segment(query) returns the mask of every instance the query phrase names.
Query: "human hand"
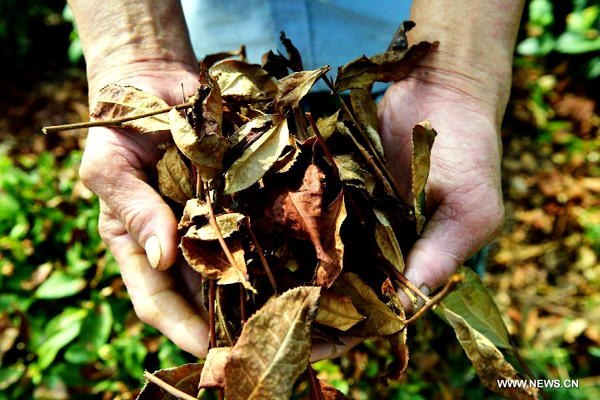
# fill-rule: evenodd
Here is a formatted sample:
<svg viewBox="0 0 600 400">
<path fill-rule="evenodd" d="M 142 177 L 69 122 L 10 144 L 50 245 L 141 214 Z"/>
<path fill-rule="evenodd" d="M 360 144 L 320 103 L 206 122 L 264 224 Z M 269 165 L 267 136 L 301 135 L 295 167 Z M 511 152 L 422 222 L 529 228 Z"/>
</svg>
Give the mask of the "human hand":
<svg viewBox="0 0 600 400">
<path fill-rule="evenodd" d="M 426 188 L 426 201 L 428 221 L 420 238 L 406 256 L 405 277 L 427 294 L 441 286 L 460 265 L 500 232 L 504 216 L 500 181 L 501 147 L 499 129 L 505 105 L 505 95 L 497 95 L 493 90 L 486 90 L 485 83 L 478 82 L 478 77 L 467 76 L 449 69 L 448 64 L 442 64 L 445 68 L 425 67 L 416 69 L 409 78 L 393 84 L 387 91 L 378 108 L 383 142 L 390 169 L 401 189 L 406 191 L 402 194 L 407 203 L 412 205 L 412 194 L 410 188 L 411 136 L 413 128 L 419 121 L 430 120 L 437 134 L 432 150 L 430 174 Z M 413 305 L 402 292 L 403 305 L 408 312 L 413 309 Z"/>
</svg>

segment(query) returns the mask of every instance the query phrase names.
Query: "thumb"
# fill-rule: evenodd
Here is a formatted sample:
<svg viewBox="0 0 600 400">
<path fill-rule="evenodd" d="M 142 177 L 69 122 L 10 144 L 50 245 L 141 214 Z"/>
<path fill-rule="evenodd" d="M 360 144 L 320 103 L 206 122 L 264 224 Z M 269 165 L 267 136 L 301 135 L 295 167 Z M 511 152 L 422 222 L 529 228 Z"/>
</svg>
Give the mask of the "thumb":
<svg viewBox="0 0 600 400">
<path fill-rule="evenodd" d="M 145 249 L 150 266 L 162 270 L 169 268 L 175 262 L 178 252 L 177 222 L 173 212 L 158 193 L 147 183 L 148 179 L 143 169 L 146 160 L 142 158 L 148 149 L 140 148 L 137 137 L 134 139 L 126 133 L 106 129 L 92 130 L 89 135 L 80 171 L 81 178 L 85 186 L 100 196 L 102 207 L 107 207 L 119 220 L 137 243 Z"/>
</svg>

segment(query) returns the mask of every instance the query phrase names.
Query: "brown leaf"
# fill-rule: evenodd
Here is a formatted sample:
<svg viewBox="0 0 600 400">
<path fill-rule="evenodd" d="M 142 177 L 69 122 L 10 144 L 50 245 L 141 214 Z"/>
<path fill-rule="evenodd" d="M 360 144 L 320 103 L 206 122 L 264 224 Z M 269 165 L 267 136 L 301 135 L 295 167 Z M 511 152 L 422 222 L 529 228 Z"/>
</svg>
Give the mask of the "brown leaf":
<svg viewBox="0 0 600 400">
<path fill-rule="evenodd" d="M 340 235 L 342 225 L 347 216 L 344 198 L 344 191 L 342 190 L 336 199 L 329 206 L 323 216 L 323 229 L 321 233 L 324 249 L 331 259 L 331 262 L 320 260 L 315 273 L 317 284 L 326 288 L 330 287 L 341 272 L 343 267 L 344 245 Z"/>
<path fill-rule="evenodd" d="M 198 385 L 204 364 L 192 363 L 182 365 L 178 367 L 159 370 L 152 374 L 170 385 L 188 394 L 193 397 L 196 397 L 198 390 Z M 173 396 L 152 382 L 146 380 L 145 384 L 136 400 L 171 400 Z"/>
<path fill-rule="evenodd" d="M 170 107 L 165 101 L 158 97 L 131 86 L 124 86 L 116 84 L 111 84 L 100 89 L 95 108 L 91 115 L 92 120 L 108 120 L 125 117 L 129 117 Z M 136 120 L 129 121 L 122 124 L 124 128 L 132 129 L 139 133 L 147 133 L 169 129 L 169 122 L 165 113 L 152 116 Z"/>
<path fill-rule="evenodd" d="M 318 79 L 331 69 L 328 65 L 317 70 L 296 72 L 279 80 L 277 83 L 278 90 L 274 102 L 274 109 L 281 113 L 285 113 L 288 111 L 298 109 L 301 99 L 307 94 Z"/>
<path fill-rule="evenodd" d="M 326 117 L 319 118 L 316 123 L 318 130 L 322 137 L 326 140 L 337 131 L 337 124 L 339 120 L 339 116 L 341 109 L 340 109 L 330 116 Z M 312 126 L 309 126 L 308 130 L 310 136 L 314 136 L 315 134 L 313 131 Z"/>
<path fill-rule="evenodd" d="M 231 351 L 231 347 L 217 347 L 210 349 L 207 355 L 201 375 L 200 379 L 199 388 L 225 388 L 225 366 L 227 358 Z"/>
<path fill-rule="evenodd" d="M 300 239 L 311 240 L 316 250 L 318 259 L 331 263 L 333 261 L 327 253 L 321 243 L 321 223 L 322 207 L 323 185 L 324 175 L 315 164 L 310 164 L 306 170 L 299 188 L 286 187 L 275 192 L 272 204 L 265 209 L 265 214 L 283 230 Z"/>
<path fill-rule="evenodd" d="M 290 398 L 294 382 L 304 371 L 308 365 L 311 345 L 311 323 L 315 315 L 320 291 L 320 287 L 308 287 L 304 286 L 287 291 L 282 295 L 269 301 L 247 321 L 237 342 L 227 359 L 225 367 L 225 376 L 226 380 L 225 393 L 228 400 L 264 399 L 281 400 Z"/>
<path fill-rule="evenodd" d="M 174 109 L 169 112 L 169 121 L 173 138 L 177 146 L 185 156 L 191 160 L 201 175 L 203 180 L 209 180 L 215 177 L 221 171 L 224 153 L 229 148 L 229 141 L 226 139 L 215 134 L 199 136 L 196 131 L 189 123 L 186 118 L 182 117 L 178 111 Z"/>
<path fill-rule="evenodd" d="M 220 229 L 223 238 L 227 238 L 239 230 L 239 224 L 245 217 L 243 214 L 230 212 L 232 213 L 225 213 L 214 216 Z M 214 229 L 210 223 L 206 223 L 199 228 L 195 226 L 190 227 L 190 228 L 185 236 L 191 239 L 206 241 L 211 241 L 218 240 L 218 237 Z"/>
<path fill-rule="evenodd" d="M 505 359 L 501 351 L 485 336 L 480 332 L 469 325 L 464 318 L 442 306 L 443 313 L 445 318 L 454 329 L 462 347 L 473 364 L 482 383 L 489 389 L 497 393 L 510 399 L 538 399 L 538 389 L 533 387 L 521 388 L 515 385 L 514 387 L 499 387 L 498 380 L 525 380 L 523 376 L 516 372 L 512 365 Z"/>
<path fill-rule="evenodd" d="M 342 393 L 342 392 L 325 381 L 323 380 L 319 380 L 320 385 L 322 394 L 323 394 L 324 400 L 351 400 L 351 398 Z"/>
<path fill-rule="evenodd" d="M 406 369 L 408 364 L 409 356 L 408 346 L 406 345 L 407 339 L 407 326 L 397 333 L 387 337 L 393 356 L 392 362 L 388 365 L 386 374 L 383 376 L 382 381 L 386 384 L 385 380 L 399 380 L 402 374 Z M 382 291 L 384 296 L 395 313 L 400 316 L 400 318 L 405 319 L 405 314 L 404 309 L 396 291 L 393 286 L 390 279 L 388 277 L 382 285 Z"/>
<path fill-rule="evenodd" d="M 382 255 L 400 272 L 403 272 L 405 264 L 403 255 L 390 221 L 385 213 L 374 208 L 375 217 L 376 215 L 375 237 L 377 245 L 380 250 Z"/>
<path fill-rule="evenodd" d="M 408 49 L 408 41 L 405 33 L 409 31 L 417 25 L 412 21 L 403 21 L 397 31 L 394 34 L 392 41 L 388 47 L 387 51 L 404 51 Z"/>
<path fill-rule="evenodd" d="M 193 225 L 203 224 L 208 222 L 209 216 L 209 205 L 204 201 L 198 198 L 193 198 L 186 202 L 182 217 L 178 225 L 178 230 L 186 230 Z"/>
<path fill-rule="evenodd" d="M 246 50 L 244 44 L 236 50 L 229 51 L 211 54 L 205 56 L 201 61 L 207 68 L 209 68 L 218 62 L 231 57 L 242 56 L 242 58 L 245 58 Z"/>
<path fill-rule="evenodd" d="M 261 60 L 262 68 L 264 69 L 277 79 L 281 79 L 288 75 L 288 71 L 289 61 L 285 57 L 280 54 L 275 54 L 271 50 L 261 56 Z"/>
<path fill-rule="evenodd" d="M 367 171 L 365 167 L 358 162 L 355 155 L 351 153 L 333 156 L 339 171 L 341 180 L 346 184 L 352 186 L 357 187 L 365 191 L 372 196 L 375 188 L 375 180 L 371 174 Z"/>
<path fill-rule="evenodd" d="M 423 42 L 412 46 L 406 51 L 391 51 L 376 55 L 370 58 L 363 56 L 352 61 L 338 69 L 335 85 L 337 91 L 341 92 L 348 89 L 357 88 L 365 88 L 371 86 L 375 81 L 384 82 L 389 82 L 401 80 L 407 76 L 413 69 L 427 54 L 431 48 L 436 45 L 428 42 Z"/>
<path fill-rule="evenodd" d="M 396 333 L 405 326 L 405 321 L 388 308 L 388 306 L 380 300 L 372 288 L 365 283 L 354 273 L 349 272 L 341 274 L 329 290 L 336 294 L 350 296 L 354 305 L 360 314 L 366 316 L 366 320 L 350 328 L 346 333 L 350 335 L 363 337 L 389 335 Z"/>
<path fill-rule="evenodd" d="M 430 165 L 431 150 L 437 133 L 432 129 L 429 121 L 424 121 L 415 126 L 412 133 L 412 152 L 411 169 L 412 179 L 411 190 L 414 197 L 414 204 L 417 234 L 420 234 L 425 223 L 424 209 L 421 203 L 429 173 Z"/>
<path fill-rule="evenodd" d="M 191 173 L 185 163 L 180 156 L 176 146 L 171 146 L 166 151 L 161 160 L 157 163 L 158 177 L 158 184 L 160 193 L 165 196 L 181 204 L 185 204 L 190 199 L 194 197 L 194 181 Z"/>
<path fill-rule="evenodd" d="M 217 82 L 220 88 L 222 98 L 228 97 L 238 101 L 265 99 L 271 99 L 277 92 L 277 86 L 272 76 L 260 66 L 256 64 L 251 64 L 237 60 L 227 60 L 214 65 L 210 70 L 210 74 Z"/>
<path fill-rule="evenodd" d="M 353 304 L 350 296 L 343 295 L 339 295 L 325 291 L 323 291 L 319 301 L 319 305 L 315 319 L 317 323 L 335 328 L 341 331 L 346 331 L 358 323 L 364 320 L 366 318 L 358 312 Z"/>
<path fill-rule="evenodd" d="M 246 189 L 259 181 L 278 159 L 286 146 L 290 143 L 291 138 L 286 119 L 279 115 L 269 115 L 263 117 L 257 118 L 258 122 L 252 121 L 236 132 L 234 140 L 240 143 L 244 143 L 243 138 L 256 132 L 253 128 L 257 123 L 261 124 L 256 138 L 243 152 L 240 157 L 235 160 L 225 173 L 225 185 L 224 194 L 231 194 Z M 259 130 L 264 127 L 267 131 Z M 265 123 L 270 120 L 272 124 Z"/>
<path fill-rule="evenodd" d="M 290 69 L 295 72 L 303 71 L 303 65 L 300 53 L 299 52 L 296 47 L 292 44 L 291 40 L 286 37 L 284 31 L 280 31 L 280 40 L 285 49 L 288 56 L 289 64 Z"/>
<path fill-rule="evenodd" d="M 182 252 L 185 259 L 191 267 L 207 279 L 218 279 L 217 283 L 221 285 L 242 282 L 247 282 L 248 279 L 243 249 L 239 238 L 228 238 L 227 243 L 237 265 L 243 271 L 238 271 L 235 267 L 230 264 L 221 246 L 218 242 L 208 242 L 189 237 L 187 234 L 182 237 L 181 244 Z"/>
<path fill-rule="evenodd" d="M 377 114 L 377 107 L 372 95 L 370 88 L 360 88 L 356 89 L 351 89 L 350 94 L 351 105 L 358 123 L 360 124 L 374 148 L 382 159 L 384 159 L 384 151 L 379 131 L 379 120 Z"/>
</svg>

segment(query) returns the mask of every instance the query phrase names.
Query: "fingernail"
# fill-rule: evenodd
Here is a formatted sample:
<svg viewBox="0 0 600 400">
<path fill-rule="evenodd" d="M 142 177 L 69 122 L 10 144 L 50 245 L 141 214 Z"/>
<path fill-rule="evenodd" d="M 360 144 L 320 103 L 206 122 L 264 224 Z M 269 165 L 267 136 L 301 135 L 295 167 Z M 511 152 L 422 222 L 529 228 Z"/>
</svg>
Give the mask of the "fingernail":
<svg viewBox="0 0 600 400">
<path fill-rule="evenodd" d="M 145 245 L 145 249 L 149 263 L 153 268 L 157 268 L 160 262 L 162 256 L 162 252 L 159 240 L 157 235 L 152 235 L 146 240 Z"/>
<path fill-rule="evenodd" d="M 420 297 L 418 297 L 418 299 L 413 309 L 415 312 L 419 309 L 424 305 L 424 300 Z M 427 285 L 421 285 L 419 288 L 421 291 L 425 296 L 429 296 L 429 295 L 431 291 Z"/>
</svg>

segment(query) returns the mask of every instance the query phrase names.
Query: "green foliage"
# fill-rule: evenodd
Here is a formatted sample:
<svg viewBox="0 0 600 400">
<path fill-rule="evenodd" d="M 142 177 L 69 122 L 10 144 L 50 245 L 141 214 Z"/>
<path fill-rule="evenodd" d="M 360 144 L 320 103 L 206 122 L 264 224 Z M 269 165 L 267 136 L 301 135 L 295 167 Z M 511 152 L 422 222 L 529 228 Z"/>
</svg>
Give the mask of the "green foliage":
<svg viewBox="0 0 600 400">
<path fill-rule="evenodd" d="M 142 324 L 135 316 L 119 275 L 118 267 L 103 245 L 97 231 L 98 205 L 96 198 L 78 182 L 77 173 L 82 153 L 75 150 L 60 160 L 49 152 L 40 155 L 26 154 L 9 157 L 6 149 L 0 148 L 0 335 L 3 345 L 0 349 L 0 399 L 62 398 L 65 393 L 85 398 L 100 393 L 127 396 L 139 388 L 144 369 L 152 370 L 169 367 L 195 360 L 184 353 L 153 329 Z"/>
</svg>

